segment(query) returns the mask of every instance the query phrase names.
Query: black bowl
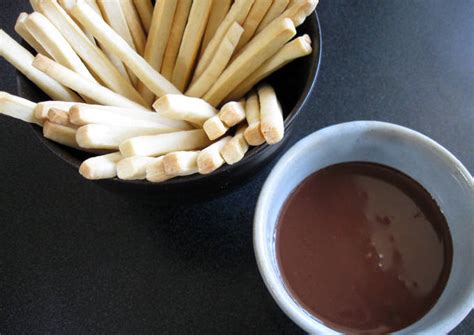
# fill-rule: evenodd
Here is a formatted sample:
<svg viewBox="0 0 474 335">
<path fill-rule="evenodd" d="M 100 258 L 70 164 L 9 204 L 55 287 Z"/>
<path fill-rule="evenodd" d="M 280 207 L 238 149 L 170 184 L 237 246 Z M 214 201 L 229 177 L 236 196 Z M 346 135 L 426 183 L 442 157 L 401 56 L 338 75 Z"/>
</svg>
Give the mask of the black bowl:
<svg viewBox="0 0 474 335">
<path fill-rule="evenodd" d="M 298 35 L 308 34 L 313 42 L 313 53 L 309 56 L 301 58 L 289 64 L 265 80 L 275 88 L 285 115 L 286 136 L 284 140 L 278 144 L 270 146 L 264 145 L 251 149 L 243 160 L 231 166 L 226 165 L 209 175 L 195 175 L 173 179 L 163 183 L 155 184 L 144 181 L 124 181 L 117 179 L 95 181 L 93 182 L 109 190 L 140 197 L 149 198 L 159 202 L 169 202 L 199 199 L 207 199 L 224 193 L 244 184 L 277 154 L 284 147 L 289 134 L 292 130 L 295 119 L 303 109 L 316 81 L 321 60 L 321 47 L 322 43 L 319 19 L 315 11 L 298 29 Z M 48 147 L 51 151 L 77 170 L 83 160 L 90 156 L 86 154 L 58 144 L 43 138 L 41 128 L 32 125 L 33 130 L 43 144 Z M 34 101 L 40 101 L 49 100 L 36 86 L 20 75 L 18 86 L 19 95 Z"/>
</svg>

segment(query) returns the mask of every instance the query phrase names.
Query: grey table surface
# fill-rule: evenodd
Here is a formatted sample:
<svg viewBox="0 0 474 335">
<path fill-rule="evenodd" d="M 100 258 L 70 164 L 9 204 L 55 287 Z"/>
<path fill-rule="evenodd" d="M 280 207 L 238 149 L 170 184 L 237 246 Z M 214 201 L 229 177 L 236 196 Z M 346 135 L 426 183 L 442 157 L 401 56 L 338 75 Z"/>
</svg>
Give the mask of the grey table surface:
<svg viewBox="0 0 474 335">
<path fill-rule="evenodd" d="M 259 191 L 274 162 L 256 176 L 250 184 L 228 195 L 204 204 L 161 208 L 106 191 L 82 179 L 79 175 L 40 144 L 28 126 L 5 117 L 0 117 L 0 334 L 71 333 L 164 333 L 296 334 L 301 332 L 278 308 L 265 289 L 256 267 L 252 247 L 252 216 Z M 321 127 L 352 120 L 380 120 L 400 124 L 422 132 L 442 144 L 462 161 L 470 171 L 474 171 L 474 1 L 410 0 L 322 0 L 318 9 L 323 31 L 323 61 L 318 82 L 291 138 L 292 143 Z M 1 28 L 11 33 L 18 13 L 29 10 L 28 0 L 2 0 L 0 4 Z M 1 59 L 1 89 L 16 94 L 16 72 Z M 458 334 L 474 334 L 474 315 L 472 311 L 467 319 L 451 333 Z"/>
</svg>

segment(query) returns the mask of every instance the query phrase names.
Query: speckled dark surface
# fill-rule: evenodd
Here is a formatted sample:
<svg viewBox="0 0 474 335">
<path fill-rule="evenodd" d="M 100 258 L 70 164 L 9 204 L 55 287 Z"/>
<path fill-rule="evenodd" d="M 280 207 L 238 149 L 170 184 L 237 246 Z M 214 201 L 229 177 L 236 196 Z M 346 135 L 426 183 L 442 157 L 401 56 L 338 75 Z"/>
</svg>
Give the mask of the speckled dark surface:
<svg viewBox="0 0 474 335">
<path fill-rule="evenodd" d="M 256 176 L 254 181 L 237 192 L 205 204 L 173 207 L 163 209 L 105 191 L 86 181 L 40 144 L 28 126 L 0 116 L 0 334 L 77 333 L 243 334 L 299 334 L 299 330 L 278 308 L 265 289 L 256 267 L 252 247 L 252 216 L 258 193 L 271 166 Z M 351 120 L 366 119 L 389 121 L 413 128 L 435 139 L 459 157 L 470 171 L 474 171 L 474 2 L 469 0 L 445 1 L 322 0 L 319 11 L 323 32 L 323 62 L 317 87 L 307 108 L 299 120 L 292 142 L 324 126 Z M 11 33 L 17 14 L 28 9 L 27 0 L 3 0 L 0 5 L 0 26 Z M 2 76 L 0 89 L 16 93 L 16 72 L 2 60 L 0 66 Z M 474 317 L 472 313 L 452 334 L 474 334 Z"/>
</svg>

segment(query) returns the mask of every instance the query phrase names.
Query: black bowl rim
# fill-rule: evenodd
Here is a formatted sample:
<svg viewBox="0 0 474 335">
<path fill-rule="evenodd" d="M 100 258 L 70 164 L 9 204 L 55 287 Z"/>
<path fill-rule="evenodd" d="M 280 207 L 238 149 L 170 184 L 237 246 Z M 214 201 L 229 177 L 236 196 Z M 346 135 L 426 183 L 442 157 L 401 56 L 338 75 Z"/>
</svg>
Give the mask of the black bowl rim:
<svg viewBox="0 0 474 335">
<path fill-rule="evenodd" d="M 285 129 L 288 129 L 294 122 L 309 98 L 317 80 L 321 64 L 322 56 L 322 36 L 320 20 L 316 10 L 311 14 L 314 17 L 319 35 L 319 50 L 314 62 L 312 62 L 309 79 L 301 95 L 296 104 L 285 120 Z M 266 143 L 258 147 L 253 148 L 242 160 L 235 164 L 231 165 L 225 165 L 211 174 L 204 175 L 198 174 L 176 178 L 160 183 L 154 184 L 158 186 L 165 185 L 178 185 L 184 183 L 200 181 L 213 176 L 229 173 L 246 164 L 249 160 L 258 155 L 263 154 L 272 147 Z M 80 166 L 76 159 L 61 154 L 57 149 L 52 146 L 50 142 L 40 135 L 33 129 L 33 131 L 44 145 L 59 158 L 78 170 Z M 142 180 L 122 180 L 118 178 L 113 178 L 109 180 L 119 184 L 136 185 L 149 185 L 154 183 Z M 31 124 L 32 129 L 37 127 Z"/>
</svg>

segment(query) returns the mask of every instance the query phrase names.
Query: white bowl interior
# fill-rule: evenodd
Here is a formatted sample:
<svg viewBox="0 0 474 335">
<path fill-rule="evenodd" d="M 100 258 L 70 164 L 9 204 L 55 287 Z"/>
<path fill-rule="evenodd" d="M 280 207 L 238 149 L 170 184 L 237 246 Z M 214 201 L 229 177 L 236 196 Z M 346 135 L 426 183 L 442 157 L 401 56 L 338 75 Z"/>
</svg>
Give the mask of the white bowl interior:
<svg viewBox="0 0 474 335">
<path fill-rule="evenodd" d="M 295 187 L 311 174 L 325 167 L 338 163 L 360 161 L 379 163 L 392 167 L 404 173 L 421 183 L 431 194 L 444 212 L 449 225 L 453 242 L 453 262 L 450 276 L 446 287 L 436 304 L 421 320 L 396 334 L 431 333 L 446 333 L 460 323 L 473 307 L 474 295 L 474 249 L 473 245 L 474 229 L 474 187 L 471 175 L 447 150 L 423 135 L 403 127 L 375 121 L 357 121 L 333 126 L 316 132 L 299 142 L 282 157 L 267 180 L 262 190 L 255 215 L 254 245 L 258 264 L 265 283 L 273 296 L 285 313 L 302 328 L 311 333 L 337 333 L 322 324 L 310 314 L 302 309 L 285 288 L 281 278 L 275 252 L 275 229 L 281 207 Z"/>
</svg>

